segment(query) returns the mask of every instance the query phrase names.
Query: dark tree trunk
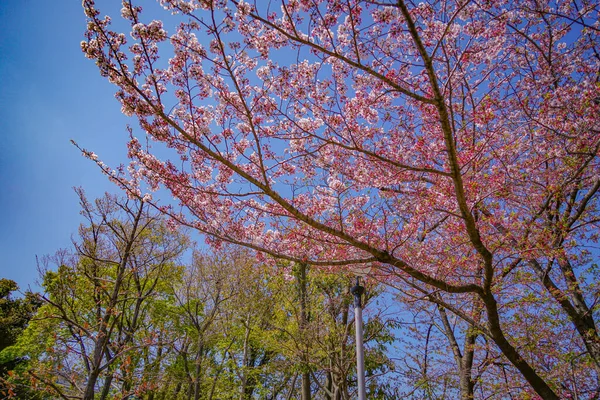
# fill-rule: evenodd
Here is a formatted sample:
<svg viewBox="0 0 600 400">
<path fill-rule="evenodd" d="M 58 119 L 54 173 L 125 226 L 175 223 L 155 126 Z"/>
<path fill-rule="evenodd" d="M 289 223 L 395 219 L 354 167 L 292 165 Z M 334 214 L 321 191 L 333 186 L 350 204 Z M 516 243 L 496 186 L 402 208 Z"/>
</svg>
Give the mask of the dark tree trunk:
<svg viewBox="0 0 600 400">
<path fill-rule="evenodd" d="M 583 297 L 580 287 L 570 263 L 566 259 L 558 262 L 562 273 L 568 286 L 571 298 L 560 289 L 540 264 L 537 260 L 529 260 L 528 263 L 536 272 L 539 276 L 542 283 L 546 289 L 569 317 L 582 340 L 588 352 L 595 363 L 597 368 L 600 370 L 600 339 L 593 316 Z"/>
<path fill-rule="evenodd" d="M 492 294 L 488 293 L 482 296 L 485 306 L 488 318 L 488 326 L 493 339 L 504 355 L 519 371 L 535 391 L 545 400 L 559 400 L 559 398 L 555 393 L 548 385 L 522 357 L 514 347 L 510 343 L 504 335 L 500 325 L 497 304 L 495 299 Z"/>
</svg>

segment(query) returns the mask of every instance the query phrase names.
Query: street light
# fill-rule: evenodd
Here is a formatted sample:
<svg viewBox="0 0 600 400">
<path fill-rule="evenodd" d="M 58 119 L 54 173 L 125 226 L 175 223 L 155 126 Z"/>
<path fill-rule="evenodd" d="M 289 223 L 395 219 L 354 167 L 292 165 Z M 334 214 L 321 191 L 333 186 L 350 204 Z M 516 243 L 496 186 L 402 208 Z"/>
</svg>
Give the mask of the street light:
<svg viewBox="0 0 600 400">
<path fill-rule="evenodd" d="M 365 372 L 364 363 L 364 347 L 363 328 L 362 305 L 361 298 L 365 291 L 364 287 L 360 285 L 360 277 L 365 277 L 370 271 L 372 267 L 368 266 L 367 267 L 355 268 L 352 270 L 356 275 L 356 285 L 351 288 L 351 292 L 354 296 L 354 307 L 355 321 L 356 343 L 357 369 L 358 393 L 358 400 L 366 400 Z"/>
</svg>

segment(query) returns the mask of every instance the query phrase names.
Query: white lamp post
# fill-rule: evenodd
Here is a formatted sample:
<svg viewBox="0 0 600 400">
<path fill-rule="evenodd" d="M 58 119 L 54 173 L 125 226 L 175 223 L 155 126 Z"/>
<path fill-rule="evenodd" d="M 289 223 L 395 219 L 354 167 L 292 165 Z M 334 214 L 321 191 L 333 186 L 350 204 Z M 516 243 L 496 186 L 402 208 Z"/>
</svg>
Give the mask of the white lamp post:
<svg viewBox="0 0 600 400">
<path fill-rule="evenodd" d="M 360 277 L 365 277 L 370 272 L 371 268 L 369 265 L 364 267 L 356 267 L 352 269 L 356 276 L 356 285 L 351 288 L 351 292 L 354 296 L 355 327 L 356 337 L 357 374 L 358 388 L 358 400 L 366 400 L 365 370 L 364 363 L 364 347 L 363 328 L 362 305 L 361 298 L 366 288 L 360 285 Z"/>
</svg>

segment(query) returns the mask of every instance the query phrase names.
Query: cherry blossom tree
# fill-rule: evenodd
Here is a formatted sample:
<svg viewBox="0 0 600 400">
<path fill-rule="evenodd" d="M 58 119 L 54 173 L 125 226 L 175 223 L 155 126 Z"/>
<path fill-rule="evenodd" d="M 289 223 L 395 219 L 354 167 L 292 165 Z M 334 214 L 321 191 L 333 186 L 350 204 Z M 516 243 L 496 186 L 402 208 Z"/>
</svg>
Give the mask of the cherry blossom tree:
<svg viewBox="0 0 600 400">
<path fill-rule="evenodd" d="M 130 129 L 128 170 L 114 171 L 99 163 L 107 174 L 136 197 L 164 186 L 178 202 L 161 208 L 175 221 L 207 234 L 214 245 L 224 241 L 251 247 L 259 254 L 336 270 L 371 262 L 383 277 L 417 288 L 469 323 L 472 298 L 481 304 L 482 316 L 478 326 L 535 392 L 544 399 L 559 399 L 561 386 L 518 347 L 506 305 L 525 301 L 523 285 L 531 285 L 549 295 L 545 304 L 566 315 L 590 359 L 600 366 L 600 342 L 596 325 L 597 275 L 591 266 L 598 237 L 599 206 L 600 92 L 599 5 L 592 1 L 444 1 L 296 0 L 252 3 L 234 0 L 160 0 L 169 25 L 146 16 L 134 1 L 123 0 L 119 32 L 90 0 L 83 0 L 89 27 L 82 48 L 87 57 L 96 61 L 102 75 L 115 85 L 123 113 L 139 120 L 140 130 Z"/>
</svg>

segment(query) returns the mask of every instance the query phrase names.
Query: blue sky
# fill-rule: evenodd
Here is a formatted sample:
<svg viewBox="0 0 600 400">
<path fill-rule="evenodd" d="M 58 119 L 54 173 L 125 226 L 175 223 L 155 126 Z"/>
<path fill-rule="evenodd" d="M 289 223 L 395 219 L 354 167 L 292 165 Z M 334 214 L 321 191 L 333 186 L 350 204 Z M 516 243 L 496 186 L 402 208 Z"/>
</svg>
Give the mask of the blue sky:
<svg viewBox="0 0 600 400">
<path fill-rule="evenodd" d="M 125 125 L 133 122 L 120 114 L 120 107 L 113 96 L 114 90 L 108 82 L 101 78 L 93 62 L 84 57 L 79 46 L 85 27 L 85 18 L 79 1 L 3 0 L 0 4 L 0 76 L 2 80 L 0 91 L 0 247 L 3 258 L 0 268 L 0 277 L 13 279 L 24 289 L 29 285 L 34 286 L 37 278 L 36 257 L 54 253 L 57 249 L 69 246 L 81 220 L 77 197 L 71 188 L 82 185 L 91 200 L 108 191 L 117 192 L 116 187 L 107 180 L 93 163 L 83 157 L 70 142 L 72 138 L 82 146 L 97 153 L 109 165 L 127 162 L 125 144 L 126 136 Z"/>
</svg>

